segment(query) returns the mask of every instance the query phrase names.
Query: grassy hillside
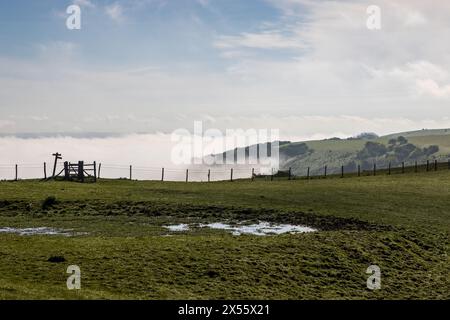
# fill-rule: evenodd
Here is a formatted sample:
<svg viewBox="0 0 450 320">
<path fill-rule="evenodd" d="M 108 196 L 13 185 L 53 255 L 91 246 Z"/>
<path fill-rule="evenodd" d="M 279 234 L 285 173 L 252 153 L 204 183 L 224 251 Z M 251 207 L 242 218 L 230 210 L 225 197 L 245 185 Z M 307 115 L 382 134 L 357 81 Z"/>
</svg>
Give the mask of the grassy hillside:
<svg viewBox="0 0 450 320">
<path fill-rule="evenodd" d="M 304 175 L 309 166 L 312 174 L 321 174 L 325 165 L 327 166 L 330 173 L 336 173 L 340 171 L 343 164 L 348 171 L 355 171 L 358 164 L 361 165 L 367 169 L 371 167 L 373 162 L 377 163 L 379 167 L 387 167 L 389 162 L 394 166 L 399 166 L 403 161 L 409 165 L 413 165 L 415 161 L 423 164 L 427 160 L 433 160 L 446 161 L 450 156 L 450 129 L 441 129 L 439 130 L 423 130 L 393 134 L 369 140 L 352 138 L 348 139 L 330 139 L 324 140 L 289 143 L 280 145 L 281 169 L 285 170 L 291 167 L 294 173 L 298 175 Z M 405 137 L 404 145 L 408 145 L 415 148 L 416 154 L 411 154 L 413 150 L 403 153 L 394 151 L 382 153 L 372 157 L 362 155 L 367 143 L 370 142 L 382 145 L 389 149 L 389 142 L 393 139 L 399 139 L 399 137 Z M 427 153 L 419 154 L 418 149 L 422 151 L 433 146 L 437 146 L 436 151 Z M 309 149 L 305 153 L 305 146 Z"/>
<path fill-rule="evenodd" d="M 450 299 L 449 263 L 450 239 L 450 171 L 443 171 L 402 175 L 303 181 L 245 181 L 206 183 L 171 183 L 104 180 L 97 184 L 25 181 L 15 182 L 0 182 L 0 227 L 51 227 L 74 230 L 77 236 L 24 236 L 0 233 L 0 298 L 62 299 L 101 298 L 175 299 L 179 298 L 222 299 L 308 299 L 317 298 L 350 299 L 423 298 Z M 319 232 L 261 237 L 248 235 L 234 236 L 224 231 L 200 228 L 182 232 L 171 232 L 163 227 L 168 224 L 253 221 L 257 220 L 308 225 L 317 228 Z M 82 291 L 66 290 L 66 267 L 72 263 L 80 266 L 82 274 Z M 373 291 L 366 289 L 366 268 L 373 263 L 379 265 L 382 272 L 382 290 Z M 64 256 L 65 262 L 55 263 L 47 261 L 52 256 Z M 55 197 L 56 201 L 48 201 L 49 196 Z"/>
<path fill-rule="evenodd" d="M 435 129 L 433 130 L 423 130 L 406 132 L 388 135 L 379 138 L 378 141 L 385 143 L 390 139 L 395 138 L 402 136 L 408 139 L 412 143 L 418 146 L 423 147 L 434 145 L 438 145 L 440 150 L 437 154 L 446 156 L 450 155 L 450 129 Z"/>
</svg>

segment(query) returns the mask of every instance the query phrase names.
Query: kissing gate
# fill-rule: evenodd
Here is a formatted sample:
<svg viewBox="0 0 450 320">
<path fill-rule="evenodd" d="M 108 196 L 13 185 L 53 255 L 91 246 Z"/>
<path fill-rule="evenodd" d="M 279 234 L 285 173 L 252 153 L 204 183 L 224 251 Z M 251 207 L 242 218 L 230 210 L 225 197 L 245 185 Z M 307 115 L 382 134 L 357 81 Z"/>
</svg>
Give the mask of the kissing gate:
<svg viewBox="0 0 450 320">
<path fill-rule="evenodd" d="M 95 183 L 97 180 L 97 173 L 96 162 L 89 164 L 85 164 L 84 161 L 78 161 L 78 163 L 71 163 L 66 161 L 64 164 L 64 180 L 85 182 L 85 179 L 92 178 Z"/>
<path fill-rule="evenodd" d="M 62 159 L 62 155 L 58 152 L 52 155 L 55 157 L 53 172 L 53 176 L 48 179 L 53 179 L 61 176 L 64 172 L 64 180 L 71 181 L 75 181 L 84 182 L 88 180 L 95 182 L 97 181 L 97 168 L 95 160 L 92 164 L 87 164 L 82 161 L 78 161 L 78 163 L 72 163 L 65 161 L 63 170 L 56 175 L 57 162 Z"/>
</svg>

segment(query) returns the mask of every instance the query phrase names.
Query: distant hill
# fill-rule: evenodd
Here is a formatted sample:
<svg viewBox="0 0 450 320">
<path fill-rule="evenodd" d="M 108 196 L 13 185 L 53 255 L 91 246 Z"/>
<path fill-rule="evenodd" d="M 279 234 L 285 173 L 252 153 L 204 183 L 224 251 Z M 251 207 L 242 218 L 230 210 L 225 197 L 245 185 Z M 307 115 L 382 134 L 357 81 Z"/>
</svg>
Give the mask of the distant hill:
<svg viewBox="0 0 450 320">
<path fill-rule="evenodd" d="M 343 164 L 346 171 L 355 171 L 358 165 L 361 165 L 363 170 L 368 170 L 372 168 L 375 161 L 380 168 L 387 167 L 390 162 L 394 166 L 399 166 L 403 161 L 408 165 L 413 165 L 415 161 L 422 163 L 428 160 L 446 161 L 450 156 L 450 129 L 425 130 L 397 133 L 379 137 L 373 134 L 364 134 L 358 137 L 353 137 L 345 139 L 334 138 L 322 140 L 297 142 L 284 141 L 280 143 L 279 151 L 280 157 L 280 170 L 286 170 L 290 167 L 295 175 L 304 175 L 309 166 L 312 174 L 320 174 L 326 164 L 329 173 L 339 173 Z"/>
</svg>

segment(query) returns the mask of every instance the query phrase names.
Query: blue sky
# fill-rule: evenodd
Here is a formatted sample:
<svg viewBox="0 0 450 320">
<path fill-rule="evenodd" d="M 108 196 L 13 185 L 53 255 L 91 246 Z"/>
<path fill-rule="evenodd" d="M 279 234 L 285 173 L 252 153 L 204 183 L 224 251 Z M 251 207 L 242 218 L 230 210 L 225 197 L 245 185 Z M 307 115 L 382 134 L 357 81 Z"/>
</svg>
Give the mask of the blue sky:
<svg viewBox="0 0 450 320">
<path fill-rule="evenodd" d="M 325 0 L 132 0 L 128 1 L 90 0 L 57 1 L 53 0 L 0 1 L 0 133 L 29 132 L 171 132 L 179 128 L 191 128 L 195 119 L 204 121 L 206 127 L 229 128 L 280 128 L 282 137 L 301 138 L 354 135 L 364 130 L 384 133 L 425 128 L 450 127 L 448 104 L 450 100 L 450 43 L 442 40 L 450 38 L 450 3 L 441 1 L 399 0 L 358 1 L 354 0 L 331 1 Z M 67 30 L 66 25 L 66 7 L 75 3 L 81 7 L 82 30 Z M 373 3 L 381 7 L 382 29 L 377 31 L 366 29 L 367 7 Z"/>
<path fill-rule="evenodd" d="M 172 68 L 185 65 L 208 68 L 220 68 L 226 61 L 220 59 L 218 50 L 212 45 L 215 37 L 221 34 L 234 34 L 242 31 L 257 32 L 261 30 L 261 24 L 265 22 L 277 22 L 280 17 L 280 10 L 263 1 L 252 1 L 230 0 L 226 1 L 152 0 L 108 1 L 103 0 L 69 1 L 45 0 L 37 1 L 20 0 L 11 2 L 1 1 L 0 6 L 0 20 L 3 26 L 0 33 L 3 44 L 0 48 L 0 54 L 28 58 L 38 54 L 37 45 L 55 42 L 74 43 L 79 50 L 81 60 L 87 64 L 114 66 L 129 66 L 147 64 L 156 64 L 161 67 Z M 79 4 L 82 9 L 82 31 L 69 31 L 65 26 L 66 8 L 74 2 Z M 117 7 L 117 16 L 108 15 L 108 8 Z"/>
</svg>

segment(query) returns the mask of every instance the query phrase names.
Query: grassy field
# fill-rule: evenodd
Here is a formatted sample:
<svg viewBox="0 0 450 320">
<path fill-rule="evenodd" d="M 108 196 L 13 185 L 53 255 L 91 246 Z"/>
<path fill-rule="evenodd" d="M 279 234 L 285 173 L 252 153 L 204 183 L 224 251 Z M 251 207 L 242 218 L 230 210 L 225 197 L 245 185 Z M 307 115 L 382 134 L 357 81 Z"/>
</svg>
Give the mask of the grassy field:
<svg viewBox="0 0 450 320">
<path fill-rule="evenodd" d="M 309 299 L 450 299 L 450 264 L 448 256 L 450 249 L 450 171 L 444 170 L 438 172 L 372 177 L 286 181 L 245 181 L 202 183 L 171 183 L 103 180 L 96 184 L 26 181 L 0 183 L 0 228 L 49 227 L 74 230 L 78 235 L 71 237 L 57 235 L 21 236 L 16 234 L 0 233 L 0 299 Z M 197 227 L 185 232 L 171 232 L 163 226 L 181 223 L 197 224 L 212 222 L 240 222 L 262 221 L 308 225 L 319 230 L 313 233 L 260 236 L 247 235 L 235 236 L 228 232 Z M 66 267 L 73 264 L 81 267 L 82 290 L 69 291 L 66 287 Z M 366 288 L 367 267 L 373 264 L 380 266 L 382 274 L 382 289 L 373 291 Z M 66 260 L 59 263 L 48 262 L 49 257 L 62 256 Z"/>
</svg>

